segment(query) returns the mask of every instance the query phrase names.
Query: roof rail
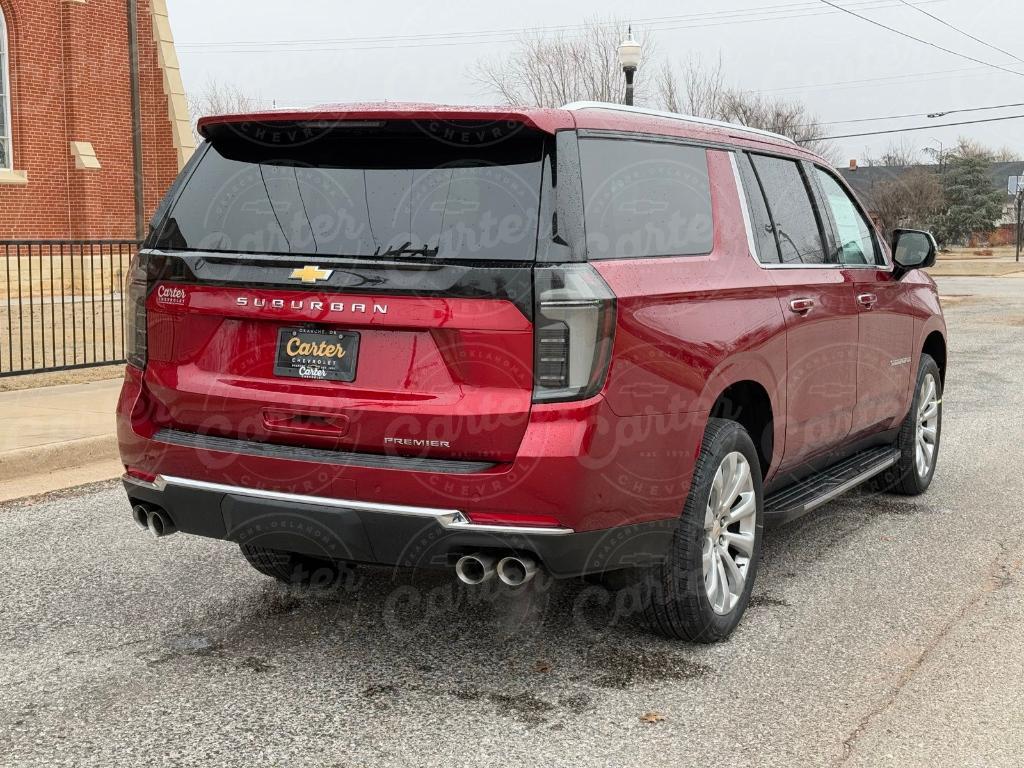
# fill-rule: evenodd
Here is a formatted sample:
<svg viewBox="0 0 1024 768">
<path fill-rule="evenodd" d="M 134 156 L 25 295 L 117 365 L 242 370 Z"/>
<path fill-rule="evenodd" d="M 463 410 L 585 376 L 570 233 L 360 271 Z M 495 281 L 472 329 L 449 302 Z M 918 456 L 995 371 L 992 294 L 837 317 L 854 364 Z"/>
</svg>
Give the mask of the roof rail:
<svg viewBox="0 0 1024 768">
<path fill-rule="evenodd" d="M 562 108 L 571 111 L 586 109 L 596 109 L 625 112 L 677 120 L 764 136 L 796 145 L 795 141 L 786 135 L 729 122 L 692 116 L 671 112 L 597 101 L 579 101 L 566 104 Z"/>
</svg>

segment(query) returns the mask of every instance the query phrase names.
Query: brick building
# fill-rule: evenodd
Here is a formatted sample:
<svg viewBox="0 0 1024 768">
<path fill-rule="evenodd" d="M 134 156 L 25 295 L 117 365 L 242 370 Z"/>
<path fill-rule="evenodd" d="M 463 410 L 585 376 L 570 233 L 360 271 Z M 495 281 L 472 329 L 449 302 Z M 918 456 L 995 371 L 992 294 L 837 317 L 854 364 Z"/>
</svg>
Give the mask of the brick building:
<svg viewBox="0 0 1024 768">
<path fill-rule="evenodd" d="M 75 239 L 134 238 L 136 234 L 136 197 L 132 95 L 132 48 L 129 44 L 130 12 L 127 0 L 0 0 L 0 200 L 0 239 L 71 238 Z M 194 147 L 165 0 L 137 0 L 135 15 L 142 183 L 139 199 L 146 220 Z"/>
</svg>

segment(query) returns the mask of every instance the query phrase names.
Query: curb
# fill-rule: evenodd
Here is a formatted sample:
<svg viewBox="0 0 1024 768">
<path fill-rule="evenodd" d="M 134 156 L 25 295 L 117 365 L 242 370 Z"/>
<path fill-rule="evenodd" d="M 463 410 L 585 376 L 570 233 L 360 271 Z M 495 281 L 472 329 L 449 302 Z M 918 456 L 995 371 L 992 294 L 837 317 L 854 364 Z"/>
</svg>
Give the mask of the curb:
<svg viewBox="0 0 1024 768">
<path fill-rule="evenodd" d="M 65 441 L 0 453 L 0 482 L 29 476 L 55 472 L 105 460 L 117 460 L 118 454 L 117 435 L 109 434 L 94 437 Z"/>
</svg>

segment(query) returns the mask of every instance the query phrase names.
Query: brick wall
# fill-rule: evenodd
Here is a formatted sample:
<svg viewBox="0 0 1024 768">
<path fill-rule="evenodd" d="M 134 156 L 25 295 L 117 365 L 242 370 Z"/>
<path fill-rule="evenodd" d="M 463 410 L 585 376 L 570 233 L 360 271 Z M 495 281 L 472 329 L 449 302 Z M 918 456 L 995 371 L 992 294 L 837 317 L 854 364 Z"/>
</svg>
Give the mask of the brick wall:
<svg viewBox="0 0 1024 768">
<path fill-rule="evenodd" d="M 0 0 L 7 23 L 10 70 L 14 170 L 27 171 L 27 185 L 0 184 L 0 238 L 130 238 L 135 236 L 130 88 L 126 6 L 125 0 Z M 153 40 L 149 0 L 139 0 L 138 23 L 142 117 L 144 196 L 147 219 L 178 171 L 162 77 Z M 90 142 L 102 167 L 98 169 L 76 169 L 70 150 L 70 141 Z"/>
</svg>

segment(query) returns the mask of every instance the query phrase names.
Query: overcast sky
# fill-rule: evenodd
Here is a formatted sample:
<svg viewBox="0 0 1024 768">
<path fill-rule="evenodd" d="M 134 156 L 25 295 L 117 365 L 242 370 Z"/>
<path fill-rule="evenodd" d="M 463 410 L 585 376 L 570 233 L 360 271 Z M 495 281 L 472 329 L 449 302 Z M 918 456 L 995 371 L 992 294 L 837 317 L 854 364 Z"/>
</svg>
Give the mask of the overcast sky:
<svg viewBox="0 0 1024 768">
<path fill-rule="evenodd" d="M 339 2 L 335 0 L 216 0 L 167 0 L 186 88 L 201 90 L 210 79 L 233 84 L 277 107 L 364 100 L 414 100 L 450 103 L 485 103 L 495 100 L 467 75 L 478 58 L 502 56 L 514 48 L 512 28 L 574 26 L 587 17 L 626 14 L 656 40 L 659 56 L 679 60 L 691 55 L 714 60 L 721 54 L 727 78 L 734 86 L 802 100 L 821 120 L 830 122 L 1024 102 L 1024 77 L 981 65 L 902 37 L 831 8 L 819 0 L 637 0 L 634 4 L 604 0 L 501 0 L 497 2 Z M 911 0 L 920 8 L 1024 60 L 1024 30 L 1020 0 Z M 1024 63 L 970 39 L 896 0 L 833 0 L 885 24 L 978 59 L 1024 73 Z M 837 141 L 843 160 L 881 153 L 892 140 L 904 137 L 915 148 L 954 144 L 958 135 L 967 135 L 993 146 L 1008 146 L 1024 155 L 1024 119 Z M 924 117 L 829 125 L 831 135 L 1024 113 L 1024 107 L 957 114 L 933 120 Z"/>
</svg>

